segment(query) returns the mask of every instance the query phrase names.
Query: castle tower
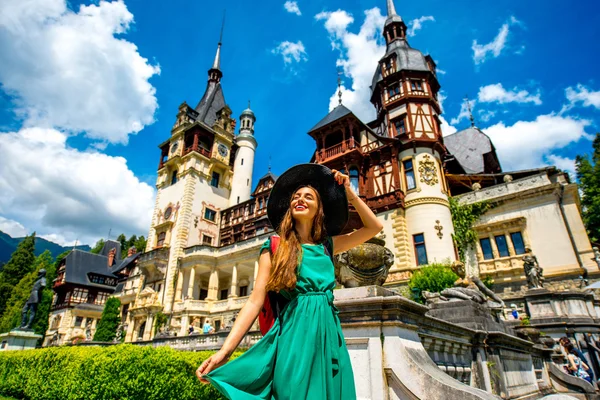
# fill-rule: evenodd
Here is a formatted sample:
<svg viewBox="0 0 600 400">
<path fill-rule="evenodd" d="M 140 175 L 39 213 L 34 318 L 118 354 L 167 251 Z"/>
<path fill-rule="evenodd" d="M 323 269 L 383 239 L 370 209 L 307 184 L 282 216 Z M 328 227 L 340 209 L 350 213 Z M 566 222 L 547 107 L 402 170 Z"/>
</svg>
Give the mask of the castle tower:
<svg viewBox="0 0 600 400">
<path fill-rule="evenodd" d="M 373 78 L 371 101 L 377 109 L 377 119 L 373 124 L 379 135 L 396 139 L 399 143 L 398 150 L 398 163 L 404 187 L 404 214 L 406 226 L 406 238 L 413 254 L 414 259 L 406 264 L 421 265 L 436 261 L 455 260 L 455 251 L 451 236 L 453 228 L 448 199 L 448 189 L 443 170 L 442 158 L 446 152 L 443 142 L 439 116 L 441 110 L 438 101 L 438 92 L 440 88 L 436 74 L 436 65 L 429 55 L 425 56 L 418 50 L 410 47 L 406 37 L 406 26 L 401 17 L 397 14 L 392 0 L 387 0 L 388 16 L 384 25 L 383 32 L 386 42 L 386 52 L 379 62 Z"/>
<path fill-rule="evenodd" d="M 229 206 L 232 206 L 250 199 L 252 184 L 252 176 L 254 163 L 254 159 L 257 146 L 257 142 L 254 136 L 254 124 L 256 120 L 255 116 L 249 105 L 247 109 L 243 111 L 240 117 L 240 129 L 239 134 L 235 139 L 235 143 L 237 147 L 233 169 L 234 171 L 232 185 L 232 189 Z"/>
<path fill-rule="evenodd" d="M 135 304 L 129 309 L 134 320 L 127 332 L 127 340 L 151 339 L 154 316 L 157 312 L 172 313 L 174 304 L 190 294 L 179 291 L 185 280 L 186 285 L 195 288 L 195 273 L 187 273 L 184 277 L 179 267 L 179 261 L 184 255 L 184 249 L 198 245 L 216 246 L 219 241 L 220 210 L 227 208 L 231 197 L 235 146 L 235 121 L 231 117 L 231 109 L 226 105 L 221 84 L 222 73 L 220 67 L 221 42 L 219 42 L 212 67 L 208 71 L 208 80 L 205 92 L 195 109 L 185 103 L 181 104 L 169 139 L 159 145 L 161 153 L 158 169 L 156 201 L 145 253 L 140 257 L 138 265 L 145 278 L 144 288 L 140 288 Z M 251 175 L 252 161 L 249 165 Z"/>
</svg>

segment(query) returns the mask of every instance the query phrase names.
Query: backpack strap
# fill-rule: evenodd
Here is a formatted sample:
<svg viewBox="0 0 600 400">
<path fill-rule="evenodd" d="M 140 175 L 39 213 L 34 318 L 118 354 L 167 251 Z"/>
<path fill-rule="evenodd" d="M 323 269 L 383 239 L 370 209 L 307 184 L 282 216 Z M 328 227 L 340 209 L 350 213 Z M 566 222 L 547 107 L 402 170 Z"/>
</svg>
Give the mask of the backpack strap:
<svg viewBox="0 0 600 400">
<path fill-rule="evenodd" d="M 333 241 L 331 237 L 332 236 L 327 236 L 325 240 L 324 245 L 325 254 L 331 259 L 332 263 L 334 263 L 333 250 Z"/>
</svg>

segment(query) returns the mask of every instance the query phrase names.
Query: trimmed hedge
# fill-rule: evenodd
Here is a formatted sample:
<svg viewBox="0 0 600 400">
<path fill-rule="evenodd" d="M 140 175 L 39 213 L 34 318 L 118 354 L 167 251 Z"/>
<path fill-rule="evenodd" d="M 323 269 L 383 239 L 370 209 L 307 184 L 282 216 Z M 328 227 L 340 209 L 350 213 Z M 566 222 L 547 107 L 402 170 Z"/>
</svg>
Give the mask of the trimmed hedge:
<svg viewBox="0 0 600 400">
<path fill-rule="evenodd" d="M 48 400 L 107 399 L 132 400 L 136 399 L 159 400 L 187 400 L 224 399 L 211 385 L 203 385 L 196 378 L 195 371 L 204 360 L 214 353 L 209 351 L 199 352 L 187 352 L 177 351 L 167 347 L 154 348 L 127 344 L 107 347 L 65 347 L 18 351 L 0 352 L 0 394 L 22 399 Z"/>
</svg>

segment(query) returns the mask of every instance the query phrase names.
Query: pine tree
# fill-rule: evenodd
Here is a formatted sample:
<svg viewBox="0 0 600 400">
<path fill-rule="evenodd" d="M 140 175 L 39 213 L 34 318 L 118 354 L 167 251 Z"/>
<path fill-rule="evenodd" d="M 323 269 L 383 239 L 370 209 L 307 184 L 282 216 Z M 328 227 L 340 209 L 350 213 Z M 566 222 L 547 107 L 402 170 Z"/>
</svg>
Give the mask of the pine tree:
<svg viewBox="0 0 600 400">
<path fill-rule="evenodd" d="M 583 219 L 590 239 L 594 243 L 600 243 L 600 133 L 597 133 L 593 143 L 593 151 L 591 161 L 588 155 L 578 155 L 576 158 L 576 169 L 577 177 L 582 194 Z"/>
<path fill-rule="evenodd" d="M 38 277 L 38 271 L 43 268 L 47 271 L 46 279 L 47 285 L 43 292 L 43 296 L 52 293 L 51 285 L 51 281 L 48 276 L 48 271 L 53 267 L 53 260 L 50 252 L 47 250 L 35 259 L 33 271 L 24 276 L 19 283 L 15 286 L 11 296 L 6 303 L 6 309 L 0 320 L 0 332 L 7 332 L 14 328 L 20 326 L 22 316 L 21 312 L 29 297 L 34 284 Z M 40 314 L 44 312 L 38 307 L 34 321 L 40 318 Z M 48 317 L 47 311 L 45 317 L 46 321 Z M 46 332 L 35 332 L 42 334 Z"/>
<path fill-rule="evenodd" d="M 107 300 L 100 320 L 98 323 L 96 331 L 93 340 L 96 341 L 111 341 L 115 338 L 117 329 L 120 322 L 120 309 L 121 303 L 119 299 L 114 297 L 112 297 Z"/>
<path fill-rule="evenodd" d="M 4 267 L 2 273 L 0 273 L 0 318 L 4 313 L 7 302 L 11 297 L 14 287 L 20 282 L 23 277 L 33 270 L 35 258 L 34 252 L 35 248 L 35 231 L 33 234 L 24 238 L 13 253 L 10 259 Z"/>
<path fill-rule="evenodd" d="M 135 246 L 137 250 L 137 252 L 144 252 L 145 250 L 147 241 L 144 236 L 140 236 L 135 243 Z"/>
</svg>

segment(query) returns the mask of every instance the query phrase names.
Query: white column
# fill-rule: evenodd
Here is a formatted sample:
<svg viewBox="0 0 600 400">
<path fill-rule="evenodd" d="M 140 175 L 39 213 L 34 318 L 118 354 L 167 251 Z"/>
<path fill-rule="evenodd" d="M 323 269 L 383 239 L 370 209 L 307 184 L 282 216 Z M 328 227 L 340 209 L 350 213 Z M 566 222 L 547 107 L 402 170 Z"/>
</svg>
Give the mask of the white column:
<svg viewBox="0 0 600 400">
<path fill-rule="evenodd" d="M 133 336 L 136 323 L 134 318 L 129 318 L 128 327 L 127 325 L 127 330 L 125 338 L 125 342 L 130 342 L 134 341 L 134 337 Z"/>
<path fill-rule="evenodd" d="M 214 266 L 211 272 L 209 280 L 208 291 L 207 300 L 211 300 L 213 301 L 217 300 L 218 295 L 219 283 L 219 279 L 218 272 L 215 266 Z"/>
<path fill-rule="evenodd" d="M 255 261 L 254 270 L 253 276 L 249 279 L 249 286 L 248 295 L 250 295 L 254 288 L 255 282 L 257 277 L 259 266 L 258 268 L 259 264 L 258 261 Z"/>
<path fill-rule="evenodd" d="M 187 292 L 187 297 L 191 299 L 193 298 L 193 293 L 195 277 L 196 274 L 195 267 L 190 268 Z"/>
<path fill-rule="evenodd" d="M 183 271 L 179 270 L 178 272 L 177 285 L 175 297 L 175 301 L 177 301 L 181 300 L 182 296 L 183 281 L 184 279 Z"/>
<path fill-rule="evenodd" d="M 231 284 L 230 293 L 228 297 L 237 297 L 238 295 L 238 279 L 237 275 L 238 271 L 238 267 L 236 263 L 233 267 L 232 272 L 232 279 Z"/>
<path fill-rule="evenodd" d="M 189 316 L 187 315 L 182 315 L 181 320 L 181 329 L 179 335 L 180 336 L 187 336 L 188 332 L 187 332 L 189 324 Z"/>
</svg>

